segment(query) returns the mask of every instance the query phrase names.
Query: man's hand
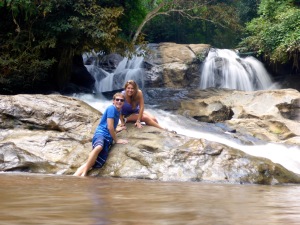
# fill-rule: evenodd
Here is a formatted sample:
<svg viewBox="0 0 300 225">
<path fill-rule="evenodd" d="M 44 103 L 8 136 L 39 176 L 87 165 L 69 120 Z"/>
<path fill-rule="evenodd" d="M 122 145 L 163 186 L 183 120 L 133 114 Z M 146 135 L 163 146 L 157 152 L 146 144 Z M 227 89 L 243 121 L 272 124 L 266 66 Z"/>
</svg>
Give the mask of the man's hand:
<svg viewBox="0 0 300 225">
<path fill-rule="evenodd" d="M 116 143 L 119 144 L 127 144 L 128 142 L 128 140 L 122 139 L 118 139 Z"/>
</svg>

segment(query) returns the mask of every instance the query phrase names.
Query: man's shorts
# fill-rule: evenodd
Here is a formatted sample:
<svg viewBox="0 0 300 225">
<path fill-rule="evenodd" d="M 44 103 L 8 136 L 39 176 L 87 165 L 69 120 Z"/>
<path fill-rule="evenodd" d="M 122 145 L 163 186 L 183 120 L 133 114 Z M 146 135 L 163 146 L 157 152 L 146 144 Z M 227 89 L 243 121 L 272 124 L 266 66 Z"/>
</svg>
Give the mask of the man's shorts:
<svg viewBox="0 0 300 225">
<path fill-rule="evenodd" d="M 101 168 L 103 166 L 107 159 L 109 150 L 111 146 L 112 143 L 108 140 L 106 139 L 102 136 L 98 135 L 99 136 L 94 136 L 92 142 L 92 147 L 93 149 L 98 146 L 102 146 L 102 150 L 101 151 L 97 157 L 97 158 L 94 165 L 93 164 L 93 168 Z"/>
</svg>

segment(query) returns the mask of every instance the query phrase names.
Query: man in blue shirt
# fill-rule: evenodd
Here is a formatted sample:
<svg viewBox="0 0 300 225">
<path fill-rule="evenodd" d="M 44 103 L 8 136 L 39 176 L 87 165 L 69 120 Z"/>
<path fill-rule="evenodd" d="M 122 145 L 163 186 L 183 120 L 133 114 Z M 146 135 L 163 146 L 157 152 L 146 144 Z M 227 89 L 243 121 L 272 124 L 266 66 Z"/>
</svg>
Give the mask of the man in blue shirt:
<svg viewBox="0 0 300 225">
<path fill-rule="evenodd" d="M 92 147 L 93 149 L 89 155 L 87 162 L 80 166 L 74 174 L 76 176 L 86 176 L 88 172 L 91 168 L 100 168 L 103 166 L 107 159 L 110 147 L 112 145 L 113 141 L 118 144 L 125 144 L 129 141 L 122 139 L 117 139 L 117 127 L 120 117 L 120 112 L 122 107 L 124 103 L 124 97 L 122 93 L 116 93 L 113 97 L 113 104 L 107 107 L 102 117 L 98 126 L 95 131 L 92 141 Z M 118 131 L 121 131 L 122 129 L 126 129 L 126 126 L 121 126 Z"/>
</svg>

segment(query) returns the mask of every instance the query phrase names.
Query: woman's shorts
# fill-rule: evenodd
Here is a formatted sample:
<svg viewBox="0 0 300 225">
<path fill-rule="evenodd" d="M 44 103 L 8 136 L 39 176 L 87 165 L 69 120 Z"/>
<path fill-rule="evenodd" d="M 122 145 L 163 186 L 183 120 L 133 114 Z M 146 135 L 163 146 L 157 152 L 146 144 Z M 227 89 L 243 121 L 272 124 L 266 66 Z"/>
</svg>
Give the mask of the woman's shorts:
<svg viewBox="0 0 300 225">
<path fill-rule="evenodd" d="M 102 146 L 102 150 L 101 151 L 98 155 L 94 165 L 93 164 L 93 168 L 100 168 L 103 166 L 107 159 L 110 148 L 112 143 L 108 140 L 102 136 L 98 135 L 100 136 L 94 136 L 92 142 L 92 147 L 93 149 L 98 146 Z"/>
</svg>

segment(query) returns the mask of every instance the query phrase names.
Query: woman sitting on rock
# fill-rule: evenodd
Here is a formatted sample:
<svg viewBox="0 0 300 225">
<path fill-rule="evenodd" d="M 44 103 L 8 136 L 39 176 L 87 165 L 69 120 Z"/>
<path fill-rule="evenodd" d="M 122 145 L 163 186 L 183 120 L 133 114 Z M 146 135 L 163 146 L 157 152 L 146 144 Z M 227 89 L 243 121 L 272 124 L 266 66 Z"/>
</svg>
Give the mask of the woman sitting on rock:
<svg viewBox="0 0 300 225">
<path fill-rule="evenodd" d="M 125 85 L 123 93 L 125 100 L 124 104 L 121 111 L 121 126 L 125 126 L 125 122 L 133 122 L 137 128 L 141 128 L 143 127 L 141 123 L 141 122 L 145 122 L 146 125 L 148 125 L 156 127 L 161 129 L 165 129 L 159 125 L 157 120 L 154 116 L 149 113 L 144 111 L 144 102 L 143 93 L 138 87 L 137 83 L 133 80 L 128 80 Z"/>
</svg>

